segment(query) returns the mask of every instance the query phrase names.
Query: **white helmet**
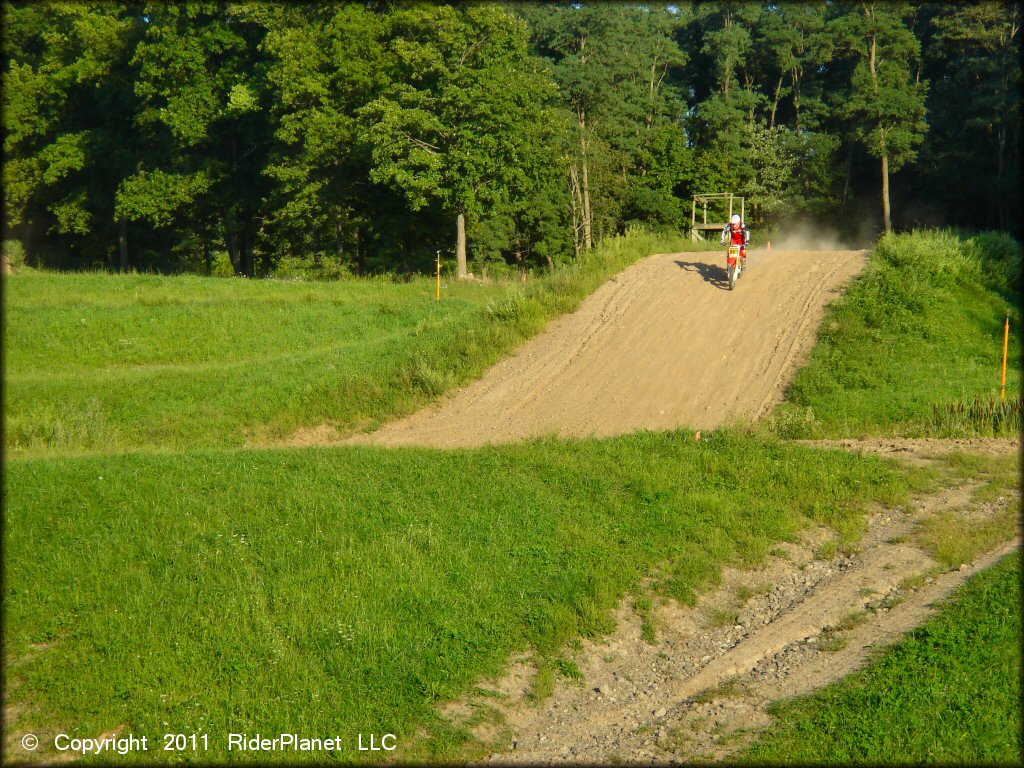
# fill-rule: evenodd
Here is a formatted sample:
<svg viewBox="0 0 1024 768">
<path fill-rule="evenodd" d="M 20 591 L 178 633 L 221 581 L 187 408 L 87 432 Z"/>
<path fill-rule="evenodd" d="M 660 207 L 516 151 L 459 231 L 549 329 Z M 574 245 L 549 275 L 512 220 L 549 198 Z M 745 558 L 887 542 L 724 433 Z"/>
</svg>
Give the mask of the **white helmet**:
<svg viewBox="0 0 1024 768">
<path fill-rule="evenodd" d="M 731 218 L 731 224 L 736 225 L 740 224 L 741 223 L 741 219 L 739 215 L 738 214 L 734 214 Z"/>
</svg>

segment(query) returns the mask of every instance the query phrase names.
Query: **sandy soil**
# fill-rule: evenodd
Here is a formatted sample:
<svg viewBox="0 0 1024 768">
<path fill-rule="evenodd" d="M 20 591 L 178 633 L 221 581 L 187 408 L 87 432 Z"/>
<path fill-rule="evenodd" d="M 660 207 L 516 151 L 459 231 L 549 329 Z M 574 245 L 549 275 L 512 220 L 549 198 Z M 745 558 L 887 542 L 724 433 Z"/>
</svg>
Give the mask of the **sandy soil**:
<svg viewBox="0 0 1024 768">
<path fill-rule="evenodd" d="M 576 312 L 561 318 L 475 382 L 421 412 L 348 441 L 356 443 L 458 447 L 515 441 L 543 435 L 574 436 L 622 434 L 642 429 L 711 428 L 734 419 L 758 419 L 782 398 L 785 386 L 803 356 L 809 351 L 826 304 L 866 263 L 867 251 L 753 250 L 735 291 L 730 292 L 725 281 L 724 255 L 718 252 L 657 254 L 636 263 L 588 297 Z"/>
</svg>

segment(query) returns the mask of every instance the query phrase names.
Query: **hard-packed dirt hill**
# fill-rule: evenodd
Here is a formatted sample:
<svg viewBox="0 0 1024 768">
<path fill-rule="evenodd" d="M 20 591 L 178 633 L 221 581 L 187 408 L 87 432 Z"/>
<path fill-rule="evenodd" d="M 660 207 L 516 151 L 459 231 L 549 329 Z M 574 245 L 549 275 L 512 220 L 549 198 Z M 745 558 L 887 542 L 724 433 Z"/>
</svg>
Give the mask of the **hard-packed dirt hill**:
<svg viewBox="0 0 1024 768">
<path fill-rule="evenodd" d="M 421 412 L 351 440 L 362 443 L 455 447 L 507 442 L 545 435 L 574 436 L 619 434 L 641 429 L 712 428 L 732 419 L 757 419 L 778 402 L 800 358 L 810 349 L 826 303 L 866 264 L 867 251 L 777 250 L 751 252 L 748 268 L 733 291 L 728 291 L 723 252 L 658 254 L 648 257 L 616 276 L 584 301 L 576 312 L 561 318 L 475 382 Z"/>
</svg>

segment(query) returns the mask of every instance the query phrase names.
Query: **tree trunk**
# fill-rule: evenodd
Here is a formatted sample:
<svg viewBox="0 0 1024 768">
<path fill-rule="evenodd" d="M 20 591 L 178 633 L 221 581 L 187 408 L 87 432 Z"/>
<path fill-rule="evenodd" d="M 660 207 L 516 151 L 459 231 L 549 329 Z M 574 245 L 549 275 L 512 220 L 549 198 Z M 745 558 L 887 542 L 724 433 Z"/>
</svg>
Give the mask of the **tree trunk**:
<svg viewBox="0 0 1024 768">
<path fill-rule="evenodd" d="M 343 236 L 344 231 L 343 223 L 340 217 L 336 221 L 336 254 L 340 268 L 344 263 Z"/>
<path fill-rule="evenodd" d="M 458 279 L 465 279 L 467 274 L 466 239 L 465 222 L 464 213 L 460 212 L 457 217 L 457 241 L 456 245 L 457 275 Z"/>
<path fill-rule="evenodd" d="M 360 231 L 359 227 L 356 227 L 354 233 L 355 262 L 357 269 L 357 274 L 361 276 L 364 272 L 365 267 L 364 262 L 364 258 L 360 242 Z"/>
<path fill-rule="evenodd" d="M 238 243 L 238 235 L 234 232 L 229 232 L 226 239 L 229 258 L 234 272 L 236 276 L 242 275 L 242 264 L 240 259 Z"/>
<path fill-rule="evenodd" d="M 881 159 L 882 185 L 883 218 L 885 233 L 892 233 L 890 213 L 889 185 L 888 157 L 885 149 L 883 137 L 883 150 Z"/>
<path fill-rule="evenodd" d="M 41 266 L 38 258 L 33 258 L 34 254 L 34 243 L 33 238 L 34 226 L 33 221 L 27 217 L 23 220 L 22 229 L 22 242 L 25 253 L 25 265 L 40 267 Z"/>
<path fill-rule="evenodd" d="M 778 106 L 781 99 L 781 92 L 784 76 L 784 74 L 780 74 L 774 93 L 772 107 L 771 106 L 769 127 L 770 129 L 774 127 L 775 119 Z"/>
<path fill-rule="evenodd" d="M 845 208 L 848 196 L 852 166 L 852 161 L 853 145 L 849 143 L 848 147 L 846 168 L 844 186 L 840 209 L 841 213 Z"/>
<path fill-rule="evenodd" d="M 795 131 L 797 136 L 801 135 L 799 106 L 800 96 L 800 85 L 798 72 L 795 68 L 791 73 L 791 82 L 793 90 L 793 102 L 795 117 Z"/>
<path fill-rule="evenodd" d="M 587 250 L 593 249 L 593 228 L 590 197 L 589 182 L 589 174 L 586 157 L 582 165 L 582 184 L 583 222 L 584 245 Z"/>
<path fill-rule="evenodd" d="M 254 254 L 251 241 L 247 236 L 243 235 L 241 239 L 242 254 L 244 258 L 244 265 L 245 275 L 250 278 L 255 276 Z"/>
<path fill-rule="evenodd" d="M 997 225 L 1000 230 L 1007 230 L 1005 198 L 1004 171 L 1005 167 L 1006 129 L 1005 124 L 999 126 L 997 130 L 997 172 L 995 188 L 996 203 L 995 208 L 997 216 Z"/>
<path fill-rule="evenodd" d="M 888 157 L 884 129 L 880 128 L 880 144 L 879 144 L 881 159 L 882 185 L 883 220 L 884 229 L 887 234 L 892 232 L 890 209 Z M 869 49 L 869 69 L 872 80 L 875 97 L 878 98 L 879 91 L 878 76 L 876 69 L 877 37 L 873 32 Z M 873 10 L 865 6 L 865 13 L 868 18 L 873 18 Z"/>
<path fill-rule="evenodd" d="M 579 183 L 578 172 L 574 164 L 570 168 L 570 200 L 572 224 L 573 236 L 574 256 L 578 259 L 581 253 L 582 249 L 581 233 L 582 225 L 580 218 L 580 213 L 582 206 L 582 197 Z"/>
<path fill-rule="evenodd" d="M 118 221 L 118 238 L 119 260 L 119 270 L 123 273 L 128 271 L 129 267 L 129 262 L 127 240 L 127 221 L 126 217 L 122 215 Z"/>
<path fill-rule="evenodd" d="M 592 250 L 593 244 L 591 207 L 589 184 L 589 170 L 588 166 L 585 115 L 583 111 L 578 112 L 581 152 L 581 187 L 582 209 L 582 219 L 584 239 L 584 245 L 587 250 Z"/>
</svg>

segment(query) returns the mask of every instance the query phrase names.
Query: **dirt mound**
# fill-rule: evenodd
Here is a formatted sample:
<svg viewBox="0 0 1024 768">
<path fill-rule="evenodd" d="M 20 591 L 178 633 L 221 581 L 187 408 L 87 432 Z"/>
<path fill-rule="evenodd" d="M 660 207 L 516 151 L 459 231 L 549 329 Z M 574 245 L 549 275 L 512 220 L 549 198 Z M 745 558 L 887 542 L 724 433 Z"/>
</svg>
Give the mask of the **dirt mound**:
<svg viewBox="0 0 1024 768">
<path fill-rule="evenodd" d="M 475 382 L 411 417 L 386 425 L 375 433 L 355 436 L 350 442 L 398 445 L 406 444 L 453 447 L 509 442 L 543 435 L 576 436 L 621 434 L 641 429 L 712 428 L 732 419 L 758 419 L 782 398 L 785 386 L 802 356 L 810 349 L 825 305 L 866 263 L 867 251 L 751 251 L 749 266 L 732 293 L 728 289 L 722 252 L 658 254 L 641 261 L 600 287 L 576 312 L 557 321 Z"/>
</svg>

